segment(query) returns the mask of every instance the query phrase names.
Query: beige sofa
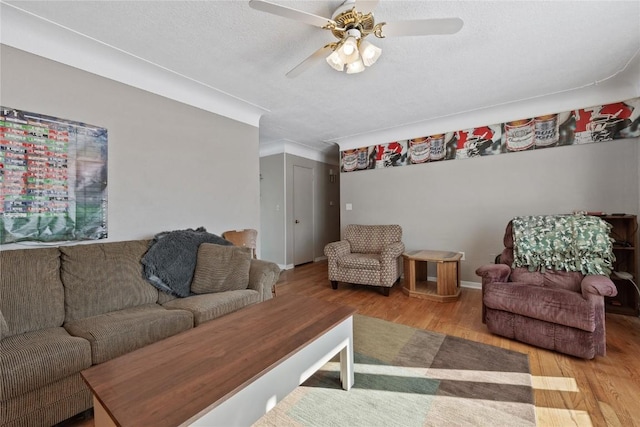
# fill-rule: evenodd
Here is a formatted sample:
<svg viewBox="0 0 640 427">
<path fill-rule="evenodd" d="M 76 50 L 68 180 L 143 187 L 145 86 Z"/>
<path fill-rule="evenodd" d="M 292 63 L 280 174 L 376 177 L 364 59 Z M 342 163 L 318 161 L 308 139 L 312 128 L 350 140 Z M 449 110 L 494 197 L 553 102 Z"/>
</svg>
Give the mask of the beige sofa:
<svg viewBox="0 0 640 427">
<path fill-rule="evenodd" d="M 122 242 L 100 243 L 33 249 L 4 250 L 0 252 L 0 368 L 2 373 L 0 385 L 0 426 L 50 426 L 89 409 L 92 405 L 91 393 L 79 374 L 82 370 L 194 327 L 204 322 L 270 298 L 280 271 L 276 264 L 256 259 L 250 260 L 249 283 L 246 289 L 201 294 L 178 299 L 159 291 L 145 280 L 141 260 L 149 245 L 147 239 Z"/>
</svg>

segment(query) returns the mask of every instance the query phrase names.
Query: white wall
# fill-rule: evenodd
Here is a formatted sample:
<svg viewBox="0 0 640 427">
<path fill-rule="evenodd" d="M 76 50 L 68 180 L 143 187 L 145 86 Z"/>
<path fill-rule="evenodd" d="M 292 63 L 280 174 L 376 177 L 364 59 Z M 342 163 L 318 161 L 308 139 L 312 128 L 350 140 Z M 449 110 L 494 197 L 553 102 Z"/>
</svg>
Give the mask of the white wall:
<svg viewBox="0 0 640 427">
<path fill-rule="evenodd" d="M 245 228 L 260 228 L 258 128 L 193 107 L 3 45 L 1 53 L 1 102 L 4 106 L 97 125 L 108 129 L 108 223 L 109 241 L 152 237 L 156 232 L 202 226 L 212 233 L 219 234 L 228 229 Z M 18 245 L 5 245 L 2 249 L 13 248 Z"/>
<path fill-rule="evenodd" d="M 507 222 L 514 216 L 525 215 L 570 213 L 576 210 L 640 213 L 639 165 L 640 143 L 638 138 L 585 145 L 559 147 L 542 150 L 374 170 L 361 171 L 341 174 L 341 224 L 343 228 L 349 223 L 372 224 L 400 224 L 403 228 L 403 240 L 408 250 L 419 249 L 438 249 L 466 252 L 466 261 L 461 261 L 462 281 L 479 282 L 474 270 L 481 265 L 493 261 L 494 256 L 502 250 L 502 240 Z M 345 211 L 345 203 L 352 203 L 353 210 Z"/>
</svg>

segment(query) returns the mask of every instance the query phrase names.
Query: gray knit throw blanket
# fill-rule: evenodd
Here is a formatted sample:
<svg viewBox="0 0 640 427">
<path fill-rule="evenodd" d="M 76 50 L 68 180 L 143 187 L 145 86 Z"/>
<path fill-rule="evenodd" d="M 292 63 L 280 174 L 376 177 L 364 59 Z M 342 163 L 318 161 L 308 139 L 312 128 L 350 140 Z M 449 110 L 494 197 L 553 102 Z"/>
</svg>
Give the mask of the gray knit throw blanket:
<svg viewBox="0 0 640 427">
<path fill-rule="evenodd" d="M 207 232 L 204 227 L 200 227 L 195 230 L 191 229 L 173 231 L 156 234 L 142 260 L 146 279 L 159 290 L 178 297 L 186 297 L 192 294 L 190 288 L 197 261 L 198 248 L 201 243 L 212 243 L 231 247 L 233 244 L 219 236 Z"/>
</svg>

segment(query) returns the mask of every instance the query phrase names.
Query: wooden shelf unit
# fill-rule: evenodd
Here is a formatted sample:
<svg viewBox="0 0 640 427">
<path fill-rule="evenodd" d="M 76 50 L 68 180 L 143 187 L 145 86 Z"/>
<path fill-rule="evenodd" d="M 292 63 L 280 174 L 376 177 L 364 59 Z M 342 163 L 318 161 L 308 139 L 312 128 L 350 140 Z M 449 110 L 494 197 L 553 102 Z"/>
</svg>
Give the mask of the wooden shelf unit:
<svg viewBox="0 0 640 427">
<path fill-rule="evenodd" d="M 613 225 L 609 236 L 614 239 L 613 251 L 616 258 L 613 270 L 632 274 L 634 283 L 639 283 L 638 274 L 638 224 L 636 215 L 597 215 L 602 219 Z M 612 273 L 611 278 L 618 290 L 618 295 L 615 297 L 605 297 L 605 303 L 606 311 L 611 313 L 638 316 L 640 315 L 640 298 L 634 285 L 630 281 L 618 278 Z"/>
</svg>

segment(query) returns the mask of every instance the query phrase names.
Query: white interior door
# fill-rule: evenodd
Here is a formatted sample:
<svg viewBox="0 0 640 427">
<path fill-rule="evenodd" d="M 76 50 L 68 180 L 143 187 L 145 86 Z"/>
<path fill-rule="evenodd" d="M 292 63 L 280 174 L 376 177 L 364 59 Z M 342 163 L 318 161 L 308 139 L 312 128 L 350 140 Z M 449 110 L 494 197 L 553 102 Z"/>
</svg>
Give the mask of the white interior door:
<svg viewBox="0 0 640 427">
<path fill-rule="evenodd" d="M 294 165 L 293 168 L 293 223 L 293 257 L 294 265 L 298 265 L 313 261 L 313 169 Z"/>
</svg>

